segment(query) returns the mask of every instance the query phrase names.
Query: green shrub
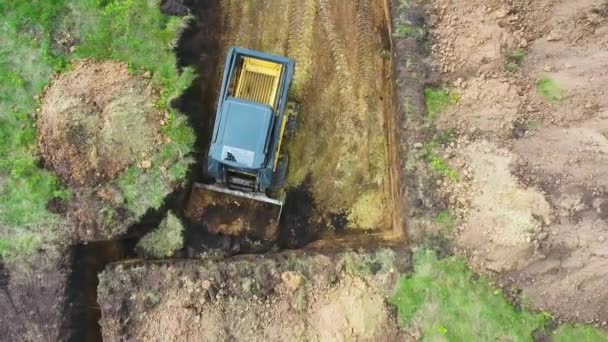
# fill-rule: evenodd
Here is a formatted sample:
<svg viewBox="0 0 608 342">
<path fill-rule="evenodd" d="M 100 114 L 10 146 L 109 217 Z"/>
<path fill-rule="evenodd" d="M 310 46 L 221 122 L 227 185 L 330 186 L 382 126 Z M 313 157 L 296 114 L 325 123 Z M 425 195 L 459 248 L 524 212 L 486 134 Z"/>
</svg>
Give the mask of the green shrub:
<svg viewBox="0 0 608 342">
<path fill-rule="evenodd" d="M 147 257 L 158 258 L 172 257 L 175 252 L 183 247 L 183 233 L 184 227 L 178 218 L 170 212 L 167 217 L 161 223 L 157 229 L 147 234 L 138 242 L 137 246 Z"/>
</svg>

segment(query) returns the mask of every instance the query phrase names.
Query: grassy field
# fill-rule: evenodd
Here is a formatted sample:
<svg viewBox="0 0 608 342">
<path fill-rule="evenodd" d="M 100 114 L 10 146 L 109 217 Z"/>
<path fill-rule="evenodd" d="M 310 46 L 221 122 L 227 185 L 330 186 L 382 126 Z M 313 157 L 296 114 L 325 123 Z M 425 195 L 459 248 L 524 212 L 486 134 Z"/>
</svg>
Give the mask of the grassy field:
<svg viewBox="0 0 608 342">
<path fill-rule="evenodd" d="M 533 341 L 534 332 L 548 335 L 554 341 L 606 341 L 608 337 L 604 331 L 588 326 L 576 326 L 565 325 L 552 332 L 546 332 L 546 328 L 551 319 L 548 313 L 533 313 L 524 309 L 515 309 L 504 296 L 501 290 L 496 289 L 486 278 L 477 276 L 468 270 L 463 259 L 458 257 L 450 257 L 443 259 L 438 259 L 434 251 L 428 250 L 417 251 L 414 260 L 414 273 L 410 276 L 403 276 L 398 282 L 390 302 L 396 306 L 400 325 L 407 330 L 420 332 L 423 341 Z"/>
<path fill-rule="evenodd" d="M 27 253 L 44 241 L 59 235 L 60 218 L 47 211 L 46 204 L 52 198 L 70 199 L 70 191 L 63 186 L 48 172 L 40 168 L 36 151 L 34 122 L 39 95 L 54 73 L 70 69 L 70 60 L 77 58 L 112 59 L 128 63 L 130 71 L 136 74 L 150 72 L 154 83 L 160 91 L 158 107 L 170 112 L 170 120 L 163 130 L 170 141 L 153 158 L 156 166 L 162 163 L 171 165 L 165 173 L 153 168 L 147 172 L 131 167 L 115 182 L 126 195 L 126 207 L 139 216 L 151 207 L 159 207 L 169 190 L 169 184 L 185 175 L 191 160 L 185 157 L 191 151 L 194 135 L 182 116 L 169 108 L 168 102 L 183 91 L 195 77 L 190 69 L 181 74 L 177 72 L 171 45 L 182 25 L 183 19 L 165 17 L 160 13 L 158 1 L 110 0 L 39 1 L 5 1 L 0 3 L 0 11 L 4 20 L 0 28 L 3 39 L 0 50 L 0 256 L 5 257 Z"/>
</svg>

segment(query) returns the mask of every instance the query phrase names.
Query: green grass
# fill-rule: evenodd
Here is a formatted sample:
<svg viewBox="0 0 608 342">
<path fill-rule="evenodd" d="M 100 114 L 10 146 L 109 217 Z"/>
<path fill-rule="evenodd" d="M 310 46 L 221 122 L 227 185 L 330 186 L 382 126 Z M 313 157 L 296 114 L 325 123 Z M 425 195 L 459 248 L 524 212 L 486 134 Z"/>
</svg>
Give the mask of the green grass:
<svg viewBox="0 0 608 342">
<path fill-rule="evenodd" d="M 506 64 L 505 66 L 508 71 L 514 72 L 518 70 L 521 66 L 527 54 L 526 54 L 525 50 L 521 49 L 517 49 L 509 53 L 506 57 Z"/>
<path fill-rule="evenodd" d="M 47 201 L 54 197 L 69 198 L 70 194 L 53 175 L 39 167 L 35 142 L 34 115 L 38 104 L 36 98 L 55 72 L 67 70 L 71 58 L 114 59 L 128 63 L 130 71 L 136 74 L 151 72 L 153 83 L 160 92 L 158 107 L 170 112 L 174 119 L 163 128 L 164 134 L 172 140 L 153 157 L 155 169 L 144 171 L 130 168 L 116 181 L 125 197 L 128 209 L 139 215 L 145 211 L 147 206 L 157 208 L 170 189 L 169 184 L 184 177 L 192 160 L 186 157 L 192 150 L 194 134 L 182 117 L 169 108 L 168 101 L 180 94 L 196 77 L 191 69 L 186 69 L 181 75 L 177 71 L 171 45 L 185 19 L 168 17 L 160 14 L 159 1 L 114 0 L 98 0 L 48 1 L 29 1 L 3 1 L 0 6 L 3 22 L 0 29 L 3 39 L 0 49 L 0 256 L 5 257 L 24 254 L 35 249 L 42 242 L 52 238 L 61 222 L 59 218 L 46 210 Z M 58 48 L 53 42 L 54 35 L 67 32 L 76 39 L 77 44 L 73 54 Z M 107 217 L 117 217 L 112 213 L 108 212 Z"/>
<path fill-rule="evenodd" d="M 425 100 L 429 118 L 430 121 L 433 122 L 438 118 L 439 114 L 449 107 L 451 105 L 456 104 L 459 100 L 458 95 L 452 93 L 446 89 L 440 88 L 426 88 L 424 91 Z"/>
<path fill-rule="evenodd" d="M 183 247 L 183 233 L 184 227 L 178 218 L 170 212 L 167 217 L 163 220 L 157 229 L 147 234 L 138 242 L 137 246 L 147 257 L 158 258 L 164 258 L 173 256 L 175 252 Z"/>
<path fill-rule="evenodd" d="M 577 325 L 566 324 L 559 327 L 555 330 L 551 336 L 553 342 L 593 342 L 608 341 L 608 331 L 598 329 L 594 327 Z"/>
<path fill-rule="evenodd" d="M 564 91 L 559 87 L 555 81 L 547 77 L 544 77 L 537 81 L 536 85 L 538 93 L 549 102 L 556 102 L 564 99 L 565 97 Z"/>
<path fill-rule="evenodd" d="M 485 277 L 475 277 L 466 267 L 464 260 L 456 257 L 449 257 L 439 261 L 434 252 L 427 250 L 417 252 L 414 261 L 414 273 L 411 277 L 403 276 L 398 282 L 390 301 L 397 309 L 399 323 L 404 329 L 415 328 L 420 330 L 423 341 L 532 341 L 532 335 L 535 330 L 543 328 L 548 320 L 548 315 L 530 313 L 526 311 L 516 311 L 505 298 L 501 291 L 495 290 Z"/>
<path fill-rule="evenodd" d="M 54 71 L 64 69 L 67 64 L 64 58 L 51 52 L 51 32 L 64 5 L 64 1 L 5 1 L 0 4 L 0 12 L 3 18 L 0 33 L 3 37 L 0 46 L 0 257 L 5 258 L 34 251 L 44 236 L 50 238 L 59 223 L 59 218 L 46 210 L 46 204 L 50 198 L 57 197 L 68 198 L 69 194 L 51 174 L 39 168 L 36 150 L 35 130 L 33 124 L 33 115 L 37 106 L 35 95 L 40 93 Z"/>
</svg>

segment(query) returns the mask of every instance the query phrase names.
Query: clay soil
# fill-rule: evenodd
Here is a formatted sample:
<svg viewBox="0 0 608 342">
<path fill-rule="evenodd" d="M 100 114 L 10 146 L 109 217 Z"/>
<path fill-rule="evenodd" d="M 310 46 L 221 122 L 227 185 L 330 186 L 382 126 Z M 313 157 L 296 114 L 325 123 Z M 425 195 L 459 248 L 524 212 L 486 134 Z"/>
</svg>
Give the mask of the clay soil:
<svg viewBox="0 0 608 342">
<path fill-rule="evenodd" d="M 608 97 L 605 92 L 608 86 L 608 3 L 604 1 L 494 1 L 434 0 L 424 4 L 430 30 L 432 67 L 443 84 L 460 98 L 459 103 L 440 114 L 437 124 L 439 131 L 452 132 L 455 138 L 443 146 L 439 152 L 460 175 L 458 183 L 428 178 L 430 191 L 419 203 L 429 203 L 436 211 L 445 208 L 456 214 L 459 224 L 453 238 L 457 252 L 463 254 L 477 270 L 493 275 L 503 286 L 519 288 L 535 308 L 549 311 L 561 319 L 606 325 L 608 320 L 608 244 Z M 410 235 L 417 239 L 437 228 L 430 224 L 410 227 Z M 523 52 L 523 57 L 517 62 L 513 56 Z"/>
<path fill-rule="evenodd" d="M 384 7 L 381 1 L 354 1 L 347 4 L 337 1 L 318 0 L 300 1 L 273 1 L 261 3 L 252 1 L 221 1 L 219 11 L 220 27 L 218 31 L 219 57 L 215 79 L 219 82 L 227 47 L 234 45 L 291 57 L 296 60 L 296 71 L 291 90 L 291 98 L 302 105 L 294 139 L 285 142 L 285 151 L 289 156 L 288 187 L 291 191 L 308 192 L 312 210 L 299 210 L 310 205 L 293 201 L 294 195 L 288 195 L 280 230 L 283 235 L 313 235 L 317 238 L 329 239 L 343 233 L 366 232 L 380 236 L 401 236 L 403 227 L 395 212 L 397 180 L 392 172 L 395 151 L 389 142 L 394 131 L 390 73 L 390 42 Z M 205 220 L 204 216 L 196 213 L 207 212 L 204 201 L 193 198 L 190 204 L 191 219 L 196 222 Z M 225 218 L 229 221 L 239 222 L 243 217 Z M 201 27 L 200 38 L 209 30 Z"/>
</svg>

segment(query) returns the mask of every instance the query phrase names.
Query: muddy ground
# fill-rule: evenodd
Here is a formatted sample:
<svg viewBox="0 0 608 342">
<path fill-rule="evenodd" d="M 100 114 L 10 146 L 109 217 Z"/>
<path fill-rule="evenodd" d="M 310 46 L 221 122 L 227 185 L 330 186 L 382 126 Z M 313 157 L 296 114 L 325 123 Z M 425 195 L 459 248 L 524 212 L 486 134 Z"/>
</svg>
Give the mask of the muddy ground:
<svg viewBox="0 0 608 342">
<path fill-rule="evenodd" d="M 242 256 L 223 260 L 187 261 L 147 264 L 135 262 L 111 265 L 100 276 L 99 301 L 102 312 L 101 324 L 105 341 L 131 340 L 175 340 L 179 341 L 258 340 L 350 340 L 359 339 L 388 340 L 403 339 L 386 300 L 400 271 L 409 267 L 408 253 L 386 250 L 373 252 L 325 254 L 291 252 L 262 256 Z"/>
<path fill-rule="evenodd" d="M 605 324 L 608 320 L 607 260 L 608 216 L 608 173 L 608 97 L 605 92 L 608 85 L 608 4 L 604 1 L 490 1 L 434 0 L 420 5 L 428 19 L 430 84 L 445 86 L 460 99 L 458 103 L 439 115 L 436 125 L 440 133 L 449 132 L 452 139 L 444 143 L 438 153 L 460 174 L 457 183 L 438 177 L 420 177 L 424 195 L 417 200 L 432 211 L 450 210 L 457 219 L 457 230 L 452 236 L 456 251 L 466 256 L 475 269 L 492 275 L 504 285 L 521 289 L 534 308 L 548 310 L 560 319 Z M 413 220 L 407 232 L 415 240 L 421 242 L 430 234 L 441 234 L 439 226 L 423 220 Z M 418 141 L 420 147 L 431 139 L 421 136 Z"/>
</svg>

